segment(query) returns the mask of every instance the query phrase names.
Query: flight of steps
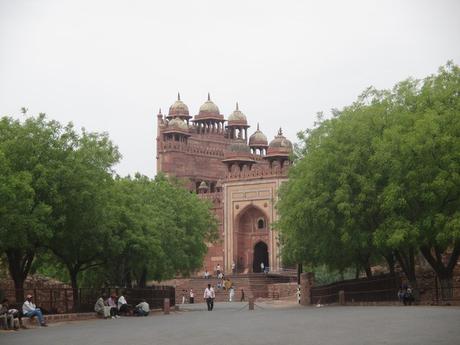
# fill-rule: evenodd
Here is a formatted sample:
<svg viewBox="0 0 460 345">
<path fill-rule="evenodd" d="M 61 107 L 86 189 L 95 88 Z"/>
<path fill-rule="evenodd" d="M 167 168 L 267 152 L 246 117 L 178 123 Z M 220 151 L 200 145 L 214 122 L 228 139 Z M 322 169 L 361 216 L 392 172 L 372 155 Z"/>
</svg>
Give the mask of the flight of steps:
<svg viewBox="0 0 460 345">
<path fill-rule="evenodd" d="M 257 298 L 268 298 L 268 284 L 285 283 L 296 281 L 296 277 L 291 275 L 268 274 L 258 273 L 252 273 L 250 274 L 242 274 L 225 276 L 233 283 L 235 291 L 234 301 L 241 301 L 242 289 L 244 291 L 246 302 L 250 296 Z M 218 279 L 214 277 L 207 279 L 196 277 L 192 278 L 175 279 L 176 295 L 176 304 L 180 304 L 182 301 L 183 290 L 187 290 L 186 297 L 187 304 L 189 299 L 189 293 L 190 289 L 193 289 L 195 296 L 195 303 L 203 302 L 203 294 L 208 283 L 214 287 L 216 295 L 216 302 L 228 301 L 229 295 L 228 291 L 217 288 Z"/>
</svg>

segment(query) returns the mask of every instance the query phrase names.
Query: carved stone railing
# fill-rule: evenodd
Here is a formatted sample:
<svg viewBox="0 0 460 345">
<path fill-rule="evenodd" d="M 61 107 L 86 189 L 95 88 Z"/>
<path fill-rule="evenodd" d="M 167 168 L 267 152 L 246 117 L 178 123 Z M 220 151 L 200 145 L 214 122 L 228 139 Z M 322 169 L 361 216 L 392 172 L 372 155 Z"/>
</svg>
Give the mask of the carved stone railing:
<svg viewBox="0 0 460 345">
<path fill-rule="evenodd" d="M 196 154 L 208 156 L 218 157 L 223 159 L 224 155 L 224 151 L 220 148 L 211 146 L 198 145 L 184 142 L 174 141 L 164 141 L 160 143 L 160 150 L 167 151 L 180 151 L 180 152 Z"/>
<path fill-rule="evenodd" d="M 281 166 L 270 167 L 266 166 L 262 167 L 253 166 L 252 170 L 246 167 L 241 170 L 237 169 L 233 169 L 227 173 L 226 179 L 227 181 L 244 179 L 246 180 L 255 179 L 259 179 L 279 177 L 287 177 L 288 175 L 289 166 L 279 167 Z"/>
<path fill-rule="evenodd" d="M 221 192 L 215 192 L 211 193 L 206 193 L 198 194 L 199 197 L 210 201 L 214 204 L 220 204 L 223 200 L 223 193 Z"/>
</svg>

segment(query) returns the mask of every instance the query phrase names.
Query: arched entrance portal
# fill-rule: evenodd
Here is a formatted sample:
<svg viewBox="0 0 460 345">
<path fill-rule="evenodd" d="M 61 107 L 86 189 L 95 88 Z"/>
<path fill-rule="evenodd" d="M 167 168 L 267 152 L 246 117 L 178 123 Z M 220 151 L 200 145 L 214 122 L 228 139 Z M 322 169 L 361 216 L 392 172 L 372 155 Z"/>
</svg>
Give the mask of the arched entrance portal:
<svg viewBox="0 0 460 345">
<path fill-rule="evenodd" d="M 266 246 L 268 245 L 261 241 L 254 246 L 253 268 L 253 272 L 262 272 L 261 262 L 262 263 L 263 262 L 264 263 L 264 267 L 268 267 L 269 265 L 268 247 Z"/>
<path fill-rule="evenodd" d="M 268 248 L 270 244 L 269 219 L 262 209 L 253 205 L 249 205 L 241 211 L 235 221 L 233 248 L 233 261 L 236 265 L 237 272 L 245 274 L 251 272 L 255 272 L 254 267 L 260 272 L 260 265 L 261 259 L 267 267 L 269 263 Z M 257 265 L 254 261 L 256 257 L 255 252 L 255 247 L 260 241 L 262 243 L 258 246 L 266 246 L 258 251 L 260 252 L 257 256 Z"/>
</svg>

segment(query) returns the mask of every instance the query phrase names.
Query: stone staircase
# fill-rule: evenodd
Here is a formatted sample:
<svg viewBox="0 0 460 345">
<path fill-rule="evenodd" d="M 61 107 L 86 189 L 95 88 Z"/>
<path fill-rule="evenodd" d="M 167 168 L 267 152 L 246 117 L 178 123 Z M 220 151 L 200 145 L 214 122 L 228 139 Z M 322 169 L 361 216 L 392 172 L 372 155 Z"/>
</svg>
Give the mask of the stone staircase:
<svg viewBox="0 0 460 345">
<path fill-rule="evenodd" d="M 273 284 L 288 283 L 296 282 L 296 277 L 291 275 L 254 273 L 248 274 L 229 275 L 225 277 L 232 282 L 235 292 L 234 301 L 241 301 L 242 291 L 244 289 L 245 299 L 247 301 L 249 297 L 260 298 L 272 298 L 269 295 L 269 285 Z M 188 303 L 190 289 L 193 289 L 195 296 L 195 303 L 199 303 L 203 302 L 203 293 L 208 284 L 210 284 L 214 287 L 216 294 L 216 302 L 228 301 L 229 293 L 223 289 L 218 289 L 217 286 L 219 279 L 212 277 L 208 279 L 197 277 L 185 278 L 173 280 L 176 288 L 176 304 L 180 304 L 185 290 L 188 292 L 185 294 L 187 303 Z"/>
</svg>

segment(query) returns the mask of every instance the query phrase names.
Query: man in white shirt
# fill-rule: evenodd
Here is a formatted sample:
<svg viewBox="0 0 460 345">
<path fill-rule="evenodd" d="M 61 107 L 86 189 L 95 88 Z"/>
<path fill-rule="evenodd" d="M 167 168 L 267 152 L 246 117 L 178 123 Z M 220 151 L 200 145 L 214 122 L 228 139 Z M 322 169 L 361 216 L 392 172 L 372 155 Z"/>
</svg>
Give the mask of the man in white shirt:
<svg viewBox="0 0 460 345">
<path fill-rule="evenodd" d="M 24 316 L 31 318 L 35 316 L 37 317 L 38 325 L 40 326 L 47 327 L 47 325 L 44 320 L 43 315 L 40 309 L 36 307 L 36 306 L 32 301 L 32 294 L 31 296 L 30 294 L 26 296 L 26 300 L 23 305 L 22 308 Z"/>
<path fill-rule="evenodd" d="M 205 289 L 203 298 L 206 300 L 208 312 L 213 310 L 215 294 L 214 290 L 211 286 L 211 284 L 208 284 L 208 287 Z"/>
<path fill-rule="evenodd" d="M 145 299 L 137 305 L 136 304 L 134 314 L 138 316 L 147 316 L 149 315 L 150 307 L 146 301 Z"/>
<path fill-rule="evenodd" d="M 118 299 L 117 304 L 119 314 L 123 314 L 125 315 L 130 314 L 130 307 L 127 302 L 127 301 L 124 296 L 125 295 L 121 295 Z"/>
</svg>

